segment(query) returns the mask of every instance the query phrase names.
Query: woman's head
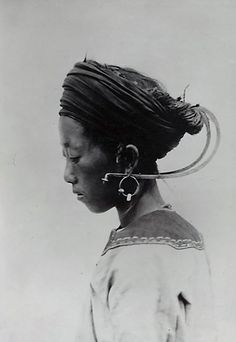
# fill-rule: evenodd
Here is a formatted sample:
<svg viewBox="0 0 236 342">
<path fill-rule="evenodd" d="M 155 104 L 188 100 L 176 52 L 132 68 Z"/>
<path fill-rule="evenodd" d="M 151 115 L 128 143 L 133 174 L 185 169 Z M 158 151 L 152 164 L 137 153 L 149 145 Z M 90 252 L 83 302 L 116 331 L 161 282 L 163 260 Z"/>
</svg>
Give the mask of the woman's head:
<svg viewBox="0 0 236 342">
<path fill-rule="evenodd" d="M 60 116 L 69 116 L 81 123 L 85 130 L 85 134 L 109 152 L 114 152 L 119 144 L 133 144 L 139 149 L 140 157 L 139 167 L 142 172 L 149 172 L 150 166 L 154 164 L 156 160 L 162 158 L 177 145 L 185 133 L 195 134 L 199 132 L 203 125 L 202 117 L 197 108 L 170 96 L 159 82 L 132 69 L 100 64 L 94 61 L 86 61 L 76 64 L 68 74 L 63 84 L 64 92 L 61 101 L 62 110 L 60 112 Z"/>
<path fill-rule="evenodd" d="M 177 145 L 185 133 L 195 134 L 201 130 L 203 123 L 201 114 L 197 108 L 178 99 L 173 99 L 159 82 L 132 69 L 100 64 L 94 61 L 86 61 L 76 64 L 68 74 L 63 84 L 64 90 L 61 100 L 60 123 L 60 128 L 64 153 L 67 158 L 67 169 L 65 173 L 65 180 L 72 183 L 75 193 L 83 190 L 75 186 L 76 182 L 73 178 L 73 172 L 77 173 L 78 178 L 81 171 L 80 164 L 89 157 L 90 165 L 93 176 L 87 180 L 96 188 L 95 184 L 92 179 L 99 181 L 103 187 L 101 179 L 106 172 L 125 172 L 125 168 L 132 162 L 132 153 L 127 153 L 125 147 L 129 144 L 135 145 L 139 152 L 139 162 L 135 172 L 146 173 L 154 173 L 156 169 L 156 160 L 162 158 Z M 110 204 L 106 203 L 100 208 L 93 208 L 92 211 L 103 211 L 115 205 L 114 203 L 117 199 L 117 182 L 113 182 L 107 192 Z M 76 168 L 73 159 L 73 150 L 76 144 L 83 146 L 86 159 L 81 158 Z M 91 169 L 82 168 L 83 175 Z M 68 178 L 67 171 L 74 169 Z M 98 187 L 97 194 L 105 189 Z M 94 168 L 92 165 L 94 157 Z"/>
</svg>

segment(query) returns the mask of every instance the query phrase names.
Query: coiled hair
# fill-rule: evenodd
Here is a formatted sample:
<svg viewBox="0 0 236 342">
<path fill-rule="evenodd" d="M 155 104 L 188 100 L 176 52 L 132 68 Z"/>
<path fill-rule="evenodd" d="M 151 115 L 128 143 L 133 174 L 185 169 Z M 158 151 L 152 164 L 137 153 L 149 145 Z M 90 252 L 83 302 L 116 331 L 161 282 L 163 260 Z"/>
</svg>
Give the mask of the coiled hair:
<svg viewBox="0 0 236 342">
<path fill-rule="evenodd" d="M 107 151 L 113 153 L 119 144 L 133 144 L 138 147 L 140 154 L 139 170 L 150 172 L 156 160 L 162 158 L 170 151 L 177 146 L 185 133 L 193 135 L 200 132 L 204 124 L 204 108 L 187 103 L 179 98 L 175 99 L 168 93 L 163 85 L 158 81 L 130 68 L 124 68 L 113 65 L 101 64 L 92 60 L 86 60 L 76 64 L 68 74 L 63 84 L 64 92 L 61 101 L 62 108 L 60 115 L 69 116 L 82 123 L 85 130 L 85 134 Z"/>
</svg>

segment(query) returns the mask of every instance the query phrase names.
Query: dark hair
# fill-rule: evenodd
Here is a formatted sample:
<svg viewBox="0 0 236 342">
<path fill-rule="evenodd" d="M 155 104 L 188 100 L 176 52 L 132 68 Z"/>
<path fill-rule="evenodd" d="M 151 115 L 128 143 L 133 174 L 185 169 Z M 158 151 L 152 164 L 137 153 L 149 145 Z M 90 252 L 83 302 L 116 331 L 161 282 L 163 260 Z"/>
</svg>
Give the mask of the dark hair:
<svg viewBox="0 0 236 342">
<path fill-rule="evenodd" d="M 139 172 L 153 172 L 156 159 L 162 158 L 177 145 L 185 133 L 194 134 L 198 133 L 203 127 L 203 119 L 198 107 L 185 102 L 179 98 L 175 99 L 170 96 L 162 84 L 158 81 L 142 74 L 131 68 L 123 68 L 113 65 L 103 65 L 90 59 L 78 64 L 68 74 L 63 86 L 65 90 L 61 101 L 62 109 L 59 115 L 68 115 L 81 122 L 85 130 L 85 134 L 108 153 L 114 154 L 119 144 L 133 144 L 138 147 L 140 154 Z"/>
</svg>

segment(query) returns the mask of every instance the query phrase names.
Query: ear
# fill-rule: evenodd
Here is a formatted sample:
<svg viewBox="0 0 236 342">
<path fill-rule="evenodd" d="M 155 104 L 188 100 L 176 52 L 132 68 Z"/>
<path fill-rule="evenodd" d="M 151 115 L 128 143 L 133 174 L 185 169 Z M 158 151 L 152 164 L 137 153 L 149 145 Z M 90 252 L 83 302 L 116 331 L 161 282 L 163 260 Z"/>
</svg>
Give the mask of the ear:
<svg viewBox="0 0 236 342">
<path fill-rule="evenodd" d="M 134 145 L 133 144 L 129 144 L 125 146 L 120 144 L 117 151 L 116 158 L 116 162 L 118 166 L 120 172 L 128 174 L 133 172 L 138 163 L 139 157 L 139 152 L 138 148 Z"/>
</svg>

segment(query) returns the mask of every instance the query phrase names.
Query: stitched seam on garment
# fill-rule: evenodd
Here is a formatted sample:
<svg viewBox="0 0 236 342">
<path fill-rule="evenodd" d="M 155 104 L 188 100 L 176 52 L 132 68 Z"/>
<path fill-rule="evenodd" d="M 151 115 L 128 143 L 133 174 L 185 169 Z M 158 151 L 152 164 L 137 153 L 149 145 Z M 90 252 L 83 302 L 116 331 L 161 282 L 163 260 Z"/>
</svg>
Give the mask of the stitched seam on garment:
<svg viewBox="0 0 236 342">
<path fill-rule="evenodd" d="M 102 254 L 103 256 L 109 249 L 113 249 L 117 247 L 131 245 L 150 244 L 154 244 L 167 245 L 174 248 L 179 250 L 183 249 L 194 248 L 199 250 L 203 250 L 204 248 L 204 244 L 203 240 L 197 241 L 196 241 L 189 239 L 180 239 L 176 240 L 169 237 L 142 237 L 134 236 L 132 237 L 118 238 L 114 241 L 109 244 L 104 250 Z"/>
</svg>

